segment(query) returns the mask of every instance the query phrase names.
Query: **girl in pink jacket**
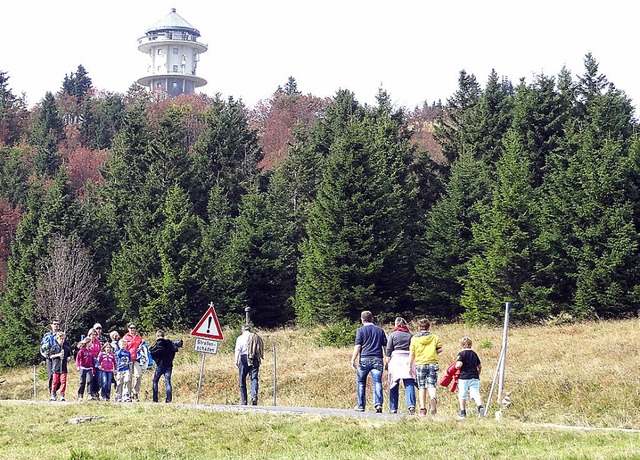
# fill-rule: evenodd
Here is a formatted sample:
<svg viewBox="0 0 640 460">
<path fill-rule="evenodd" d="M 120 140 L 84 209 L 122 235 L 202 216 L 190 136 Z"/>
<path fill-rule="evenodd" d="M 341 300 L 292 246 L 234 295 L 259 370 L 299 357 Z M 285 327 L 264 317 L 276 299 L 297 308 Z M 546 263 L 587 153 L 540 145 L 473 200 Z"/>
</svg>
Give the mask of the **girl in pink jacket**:
<svg viewBox="0 0 640 460">
<path fill-rule="evenodd" d="M 79 378 L 78 401 L 82 401 L 86 387 L 89 387 L 88 391 L 88 395 L 91 395 L 91 385 L 94 366 L 94 359 L 92 354 L 88 347 L 90 340 L 88 337 L 87 339 L 81 340 L 78 344 L 78 351 L 76 357 L 76 367 L 80 373 Z"/>
<path fill-rule="evenodd" d="M 114 373 L 117 367 L 115 355 L 111 344 L 107 342 L 103 346 L 101 351 L 98 356 L 98 368 L 100 372 L 101 400 L 105 401 L 109 401 Z"/>
</svg>

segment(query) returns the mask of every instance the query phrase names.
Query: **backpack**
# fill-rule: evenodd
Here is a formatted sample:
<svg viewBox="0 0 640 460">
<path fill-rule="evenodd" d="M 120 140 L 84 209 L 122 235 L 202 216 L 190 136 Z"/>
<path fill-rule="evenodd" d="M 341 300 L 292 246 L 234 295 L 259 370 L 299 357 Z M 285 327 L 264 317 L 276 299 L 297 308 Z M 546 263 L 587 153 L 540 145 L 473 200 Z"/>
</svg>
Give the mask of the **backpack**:
<svg viewBox="0 0 640 460">
<path fill-rule="evenodd" d="M 153 366 L 153 360 L 150 353 L 146 342 L 142 342 L 138 348 L 136 354 L 137 360 L 139 361 L 142 372 L 146 371 L 149 367 Z"/>
<path fill-rule="evenodd" d="M 55 341 L 55 338 L 53 334 L 49 333 L 46 333 L 42 339 L 40 346 L 40 353 L 43 357 L 48 359 L 51 353 L 50 351 L 52 346 Z"/>
</svg>

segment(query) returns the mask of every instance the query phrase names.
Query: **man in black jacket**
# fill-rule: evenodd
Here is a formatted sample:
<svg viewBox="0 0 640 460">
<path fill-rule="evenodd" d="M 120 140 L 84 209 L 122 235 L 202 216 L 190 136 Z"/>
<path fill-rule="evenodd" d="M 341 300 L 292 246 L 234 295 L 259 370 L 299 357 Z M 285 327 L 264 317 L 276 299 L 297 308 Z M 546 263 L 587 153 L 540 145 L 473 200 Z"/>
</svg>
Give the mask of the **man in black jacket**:
<svg viewBox="0 0 640 460">
<path fill-rule="evenodd" d="M 172 402 L 172 392 L 171 379 L 173 362 L 177 349 L 172 341 L 164 338 L 165 334 L 163 330 L 156 331 L 156 341 L 149 349 L 152 357 L 156 364 L 156 368 L 154 373 L 152 385 L 153 398 L 153 402 L 158 402 L 158 384 L 161 376 L 164 376 L 166 388 L 166 403 Z"/>
</svg>

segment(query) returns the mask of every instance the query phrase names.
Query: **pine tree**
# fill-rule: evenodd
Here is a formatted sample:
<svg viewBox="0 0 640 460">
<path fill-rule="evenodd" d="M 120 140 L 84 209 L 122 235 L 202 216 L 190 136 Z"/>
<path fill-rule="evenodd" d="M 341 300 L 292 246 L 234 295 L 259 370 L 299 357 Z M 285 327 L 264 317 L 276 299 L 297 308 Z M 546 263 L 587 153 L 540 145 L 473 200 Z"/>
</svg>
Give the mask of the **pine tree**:
<svg viewBox="0 0 640 460">
<path fill-rule="evenodd" d="M 260 192 L 257 188 L 253 189 L 243 197 L 239 215 L 235 220 L 233 236 L 231 243 L 231 262 L 236 265 L 236 272 L 240 274 L 239 298 L 244 299 L 251 310 L 251 319 L 255 324 L 272 327 L 285 324 L 294 317 L 293 310 L 290 299 L 294 291 L 293 287 L 295 282 L 292 247 L 287 240 L 287 230 L 280 226 L 288 223 L 278 218 L 276 204 L 268 202 L 266 194 Z M 243 309 L 235 312 L 241 313 Z"/>
<path fill-rule="evenodd" d="M 200 271 L 201 221 L 194 215 L 187 194 L 178 185 L 174 185 L 168 192 L 163 211 L 164 223 L 157 233 L 155 244 L 160 262 L 161 271 L 150 280 L 149 300 L 140 309 L 140 315 L 143 323 L 148 329 L 160 327 L 179 330 L 194 324 L 206 304 L 199 303 L 196 296 L 200 282 Z"/>
<path fill-rule="evenodd" d="M 464 289 L 461 303 L 465 308 L 464 318 L 471 322 L 499 322 L 505 302 L 514 302 L 513 318 L 528 320 L 547 315 L 550 310 L 549 294 L 551 289 L 537 282 L 537 266 L 540 262 L 536 241 L 539 234 L 539 211 L 538 200 L 532 187 L 531 166 L 522 149 L 521 141 L 513 131 L 505 137 L 505 151 L 497 166 L 497 182 L 490 205 L 481 215 L 480 222 L 473 226 L 474 245 L 480 250 L 468 261 L 468 275 L 463 279 Z"/>
<path fill-rule="evenodd" d="M 9 261 L 9 270 L 6 290 L 2 298 L 3 317 L 0 321 L 0 345 L 5 350 L 0 357 L 0 365 L 12 366 L 20 364 L 35 363 L 38 358 L 38 350 L 33 343 L 39 343 L 40 337 L 49 318 L 38 317 L 35 313 L 35 301 L 32 288 L 35 284 L 36 270 L 41 260 L 47 256 L 51 239 L 54 235 L 71 236 L 78 229 L 77 209 L 72 199 L 72 192 L 66 184 L 66 175 L 63 168 L 44 191 L 39 184 L 34 184 L 29 193 L 27 209 L 18 227 L 16 239 Z"/>
<path fill-rule="evenodd" d="M 246 304 L 245 294 L 241 287 L 242 283 L 241 266 L 235 261 L 231 245 L 234 223 L 226 195 L 219 187 L 214 187 L 211 192 L 207 209 L 208 222 L 204 224 L 202 232 L 202 265 L 203 277 L 200 297 L 215 305 L 217 315 L 224 324 L 235 324 L 242 321 Z"/>
<path fill-rule="evenodd" d="M 464 70 L 460 72 L 458 80 L 458 89 L 451 98 L 447 100 L 444 116 L 440 118 L 439 122 L 436 126 L 435 137 L 442 147 L 442 153 L 448 162 L 448 164 L 452 164 L 455 159 L 465 151 L 467 140 L 467 132 L 465 128 L 467 123 L 467 119 L 472 110 L 479 102 L 482 92 L 481 88 L 473 74 L 467 74 Z"/>
<path fill-rule="evenodd" d="M 553 261 L 554 270 L 550 275 L 555 282 L 555 295 L 565 311 L 577 317 L 612 316 L 627 311 L 634 311 L 638 301 L 636 297 L 637 235 L 634 205 L 638 192 L 636 178 L 635 155 L 632 148 L 632 119 L 633 109 L 627 97 L 608 82 L 605 76 L 598 74 L 597 64 L 591 55 L 585 57 L 585 73 L 569 94 L 576 94 L 576 114 L 566 122 L 566 134 L 562 151 L 550 157 L 544 188 L 547 197 L 543 204 L 547 237 L 546 243 Z"/>
<path fill-rule="evenodd" d="M 405 139 L 399 133 L 398 121 L 386 111 L 383 97 L 378 111 L 366 115 L 357 109 L 350 121 L 337 130 L 335 138 L 329 142 L 330 152 L 325 162 L 323 178 L 306 226 L 308 237 L 302 242 L 295 302 L 297 317 L 303 323 L 327 322 L 356 317 L 363 308 L 378 312 L 396 307 L 401 296 L 406 294 L 406 282 L 412 278 L 406 275 L 411 272 L 406 255 L 407 235 L 405 231 L 408 215 L 407 196 L 411 199 L 412 193 L 407 181 L 409 150 Z M 342 100 L 339 106 L 345 107 Z"/>
<path fill-rule="evenodd" d="M 29 185 L 28 180 L 30 170 L 25 159 L 28 158 L 28 149 L 21 147 L 5 147 L 0 149 L 0 195 L 15 207 L 26 208 Z"/>
<path fill-rule="evenodd" d="M 467 263 L 477 250 L 473 240 L 472 227 L 479 222 L 482 208 L 489 204 L 493 183 L 491 179 L 490 169 L 483 160 L 475 159 L 472 153 L 464 153 L 451 165 L 451 176 L 441 200 L 434 206 L 428 216 L 425 233 L 420 245 L 422 250 L 418 252 L 416 268 L 419 280 L 411 289 L 420 306 L 421 312 L 430 316 L 454 318 L 463 312 L 460 302 L 463 287 L 462 280 L 467 274 Z"/>
<path fill-rule="evenodd" d="M 26 129 L 27 109 L 23 98 L 19 98 L 14 95 L 8 85 L 9 77 L 5 71 L 0 71 L 0 147 L 5 146 L 12 146 L 18 143 L 24 136 Z"/>
<path fill-rule="evenodd" d="M 63 125 L 62 121 L 59 116 L 52 93 L 47 92 L 40 107 L 32 130 L 31 141 L 35 148 L 32 159 L 34 171 L 39 174 L 42 174 L 51 177 L 55 176 L 61 163 L 61 159 L 58 149 L 58 143 L 64 138 Z"/>
<path fill-rule="evenodd" d="M 86 98 L 92 86 L 92 81 L 83 65 L 79 65 L 76 72 L 71 72 L 70 76 L 65 75 L 62 86 L 62 91 L 67 94 L 74 97 L 76 101 L 76 103 L 80 105 Z"/>
<path fill-rule="evenodd" d="M 259 151 L 256 132 L 249 128 L 246 111 L 241 102 L 236 102 L 231 98 L 226 102 L 219 99 L 214 100 L 211 108 L 205 115 L 205 128 L 194 147 L 194 186 L 191 194 L 196 213 L 202 217 L 206 216 L 206 206 L 210 191 L 215 186 L 221 187 L 227 194 L 232 213 L 237 216 L 239 204 L 247 186 L 251 183 L 258 171 Z"/>
<path fill-rule="evenodd" d="M 529 159 L 532 165 L 533 187 L 541 186 L 549 157 L 562 148 L 566 125 L 573 112 L 571 101 L 556 89 L 556 79 L 539 74 L 531 85 L 521 84 L 518 88 L 514 99 L 513 122 L 512 126 L 523 140 L 524 152 L 530 155 Z"/>
</svg>

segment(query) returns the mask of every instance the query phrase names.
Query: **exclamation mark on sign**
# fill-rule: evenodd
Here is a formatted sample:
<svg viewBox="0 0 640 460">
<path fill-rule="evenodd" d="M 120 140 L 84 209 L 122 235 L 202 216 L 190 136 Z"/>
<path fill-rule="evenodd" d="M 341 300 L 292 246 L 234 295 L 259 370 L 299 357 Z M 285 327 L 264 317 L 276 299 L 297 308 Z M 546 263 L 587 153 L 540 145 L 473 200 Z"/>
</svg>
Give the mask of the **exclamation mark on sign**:
<svg viewBox="0 0 640 460">
<path fill-rule="evenodd" d="M 212 320 L 212 317 L 209 317 L 208 320 L 207 333 L 210 333 L 210 328 Z"/>
</svg>

